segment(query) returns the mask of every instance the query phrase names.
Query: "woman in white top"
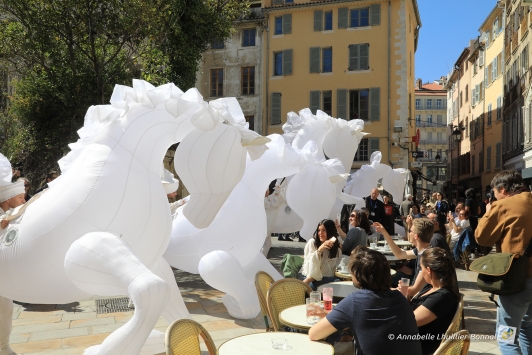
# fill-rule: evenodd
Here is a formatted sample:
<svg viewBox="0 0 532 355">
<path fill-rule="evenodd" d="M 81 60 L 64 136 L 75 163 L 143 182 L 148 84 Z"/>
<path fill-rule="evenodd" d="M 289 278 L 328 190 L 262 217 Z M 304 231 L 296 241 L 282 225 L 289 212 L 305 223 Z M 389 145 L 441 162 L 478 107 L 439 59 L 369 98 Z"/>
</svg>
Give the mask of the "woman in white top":
<svg viewBox="0 0 532 355">
<path fill-rule="evenodd" d="M 452 251 L 454 246 L 459 239 L 461 234 L 464 229 L 470 226 L 469 219 L 468 219 L 470 214 L 468 210 L 462 209 L 458 214 L 458 219 L 459 219 L 458 223 L 453 219 L 451 214 L 449 212 L 449 227 L 451 235 L 451 240 L 449 246 Z"/>
<path fill-rule="evenodd" d="M 307 243 L 304 249 L 304 263 L 301 272 L 305 278 L 303 282 L 309 284 L 311 288 L 315 290 L 320 285 L 334 281 L 337 278 L 334 276 L 336 267 L 338 266 L 342 258 L 342 254 L 338 239 L 335 223 L 331 220 L 326 219 L 321 221 L 318 225 L 313 237 Z"/>
</svg>

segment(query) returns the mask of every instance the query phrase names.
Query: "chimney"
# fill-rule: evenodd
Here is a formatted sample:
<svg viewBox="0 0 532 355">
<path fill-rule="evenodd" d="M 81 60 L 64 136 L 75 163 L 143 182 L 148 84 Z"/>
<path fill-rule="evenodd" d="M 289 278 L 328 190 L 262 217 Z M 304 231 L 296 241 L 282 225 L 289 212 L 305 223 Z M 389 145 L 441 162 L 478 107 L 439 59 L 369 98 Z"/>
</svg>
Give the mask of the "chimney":
<svg viewBox="0 0 532 355">
<path fill-rule="evenodd" d="M 422 79 L 417 79 L 416 82 L 416 86 L 418 89 L 422 89 Z"/>
</svg>

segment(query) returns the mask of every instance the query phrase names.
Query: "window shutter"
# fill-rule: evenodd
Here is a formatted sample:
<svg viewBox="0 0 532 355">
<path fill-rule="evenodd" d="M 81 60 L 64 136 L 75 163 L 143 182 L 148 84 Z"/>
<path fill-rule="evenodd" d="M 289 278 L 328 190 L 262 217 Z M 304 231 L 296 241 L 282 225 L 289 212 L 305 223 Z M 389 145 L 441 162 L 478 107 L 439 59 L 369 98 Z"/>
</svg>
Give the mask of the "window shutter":
<svg viewBox="0 0 532 355">
<path fill-rule="evenodd" d="M 381 10 L 380 4 L 373 4 L 375 5 L 370 5 L 370 25 L 372 26 L 376 25 L 380 25 L 380 8 Z"/>
<path fill-rule="evenodd" d="M 497 75 L 498 71 L 497 67 L 498 63 L 498 60 L 499 59 L 495 58 L 492 65 L 493 67 L 492 78 L 492 82 L 496 80 Z"/>
<path fill-rule="evenodd" d="M 323 18 L 323 11 L 321 10 L 318 10 L 314 11 L 314 31 L 322 31 L 323 29 L 323 24 L 322 26 Z"/>
<path fill-rule="evenodd" d="M 284 50 L 283 53 L 283 75 L 291 75 L 292 73 L 292 50 L 290 49 L 288 50 Z"/>
<path fill-rule="evenodd" d="M 369 69 L 369 44 L 361 44 L 359 47 L 359 65 L 360 65 L 359 69 L 361 70 L 365 70 Z"/>
<path fill-rule="evenodd" d="M 371 154 L 375 152 L 380 150 L 379 145 L 379 138 L 369 138 L 369 154 L 371 157 Z"/>
<path fill-rule="evenodd" d="M 473 106 L 475 106 L 475 88 L 473 88 L 471 94 L 472 101 L 471 104 Z"/>
<path fill-rule="evenodd" d="M 316 114 L 316 111 L 320 109 L 320 96 L 321 92 L 319 91 L 311 91 L 310 94 L 310 108 L 313 114 Z"/>
<path fill-rule="evenodd" d="M 281 122 L 281 94 L 279 93 L 272 93 L 272 98 L 271 119 L 271 124 L 280 124 Z"/>
<path fill-rule="evenodd" d="M 485 58 L 485 51 L 483 50 L 481 50 L 479 54 L 479 65 L 480 67 L 484 66 Z"/>
<path fill-rule="evenodd" d="M 283 4 L 284 2 L 284 0 L 274 0 L 274 4 L 276 5 L 279 4 Z"/>
<path fill-rule="evenodd" d="M 349 65 L 348 70 L 358 70 L 359 68 L 359 56 L 358 52 L 359 48 L 359 45 L 349 45 Z"/>
<path fill-rule="evenodd" d="M 496 157 L 495 168 L 500 168 L 501 166 L 501 143 L 497 143 L 496 146 Z"/>
<path fill-rule="evenodd" d="M 292 25 L 292 14 L 285 14 L 282 16 L 282 20 L 283 34 L 289 34 L 291 33 Z"/>
<path fill-rule="evenodd" d="M 486 88 L 488 85 L 488 69 L 486 67 L 484 69 L 485 73 L 484 84 Z"/>
<path fill-rule="evenodd" d="M 370 120 L 373 121 L 379 121 L 380 119 L 380 88 L 371 88 L 370 91 Z"/>
<path fill-rule="evenodd" d="M 348 26 L 348 8 L 339 8 L 338 11 L 338 28 L 340 29 L 347 28 Z"/>
<path fill-rule="evenodd" d="M 321 48 L 319 47 L 314 47 L 310 48 L 310 73 L 319 73 L 320 71 L 320 54 Z"/>
<path fill-rule="evenodd" d="M 341 118 L 347 120 L 347 90 L 345 89 L 338 89 L 337 92 L 337 118 Z"/>
</svg>

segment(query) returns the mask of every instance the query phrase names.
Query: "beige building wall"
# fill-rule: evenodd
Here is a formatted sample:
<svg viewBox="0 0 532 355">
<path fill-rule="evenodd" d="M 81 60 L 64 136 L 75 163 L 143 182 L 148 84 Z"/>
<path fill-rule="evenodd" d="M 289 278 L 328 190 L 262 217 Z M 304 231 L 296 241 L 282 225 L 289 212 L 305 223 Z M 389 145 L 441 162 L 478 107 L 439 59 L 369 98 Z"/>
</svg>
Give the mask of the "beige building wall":
<svg viewBox="0 0 532 355">
<path fill-rule="evenodd" d="M 370 135 L 361 144 L 353 165 L 355 169 L 367 162 L 372 151 L 379 150 L 383 153 L 382 163 L 408 168 L 409 150 L 392 145 L 393 141 L 405 146 L 415 132 L 408 120 L 413 117 L 414 93 L 414 55 L 420 23 L 416 0 L 370 1 L 317 1 L 310 3 L 303 0 L 277 4 L 277 0 L 263 0 L 266 28 L 264 35 L 264 88 L 262 113 L 264 134 L 281 133 L 288 112 L 310 107 L 314 112 L 318 109 L 325 111 L 332 116 L 347 119 L 360 118 L 366 121 L 365 129 Z M 351 17 L 352 11 L 368 11 L 368 26 L 352 26 Z M 324 68 L 324 55 L 332 52 L 331 67 Z M 333 15 L 330 29 L 325 29 L 326 13 Z M 366 95 L 370 101 L 366 106 Z M 347 13 L 347 27 L 344 21 Z M 278 65 L 276 73 L 276 57 Z"/>
</svg>

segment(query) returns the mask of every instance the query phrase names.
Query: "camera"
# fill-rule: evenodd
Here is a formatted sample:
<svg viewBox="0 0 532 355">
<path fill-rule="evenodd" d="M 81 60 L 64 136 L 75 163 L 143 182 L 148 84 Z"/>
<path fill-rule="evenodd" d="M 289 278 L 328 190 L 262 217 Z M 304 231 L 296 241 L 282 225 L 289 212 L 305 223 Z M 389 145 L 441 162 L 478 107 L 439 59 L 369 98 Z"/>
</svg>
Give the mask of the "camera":
<svg viewBox="0 0 532 355">
<path fill-rule="evenodd" d="M 495 190 L 491 189 L 490 190 L 486 195 L 487 198 L 490 203 L 493 202 L 497 200 L 495 196 L 494 191 Z"/>
</svg>

